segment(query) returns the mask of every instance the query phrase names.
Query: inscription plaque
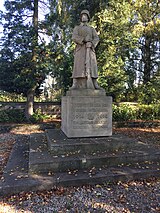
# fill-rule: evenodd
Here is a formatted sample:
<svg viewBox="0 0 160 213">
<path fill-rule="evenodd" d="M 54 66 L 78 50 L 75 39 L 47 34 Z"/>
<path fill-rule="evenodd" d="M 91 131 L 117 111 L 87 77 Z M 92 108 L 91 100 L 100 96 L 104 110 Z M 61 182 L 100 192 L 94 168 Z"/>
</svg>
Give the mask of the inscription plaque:
<svg viewBox="0 0 160 213">
<path fill-rule="evenodd" d="M 89 137 L 108 136 L 112 135 L 112 99 L 111 97 L 103 96 L 77 96 L 79 97 L 71 96 L 66 96 L 62 98 L 62 124 L 61 128 L 65 134 L 69 137 Z"/>
</svg>

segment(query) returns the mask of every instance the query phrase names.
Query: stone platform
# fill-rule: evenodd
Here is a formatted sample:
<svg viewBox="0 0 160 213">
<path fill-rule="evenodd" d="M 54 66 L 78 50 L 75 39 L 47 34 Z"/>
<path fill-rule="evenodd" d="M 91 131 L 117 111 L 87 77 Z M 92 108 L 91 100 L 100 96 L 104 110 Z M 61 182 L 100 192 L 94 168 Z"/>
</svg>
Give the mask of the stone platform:
<svg viewBox="0 0 160 213">
<path fill-rule="evenodd" d="M 85 137 L 111 136 L 112 134 L 112 97 L 108 96 L 106 96 L 104 90 L 78 89 L 80 90 L 72 90 L 68 91 L 66 96 L 62 98 L 62 121 L 61 128 L 68 138 Z"/>
<path fill-rule="evenodd" d="M 127 137 L 123 135 L 114 135 L 110 137 L 86 138 L 77 139 L 79 138 L 68 139 L 62 131 L 58 130 L 47 130 L 46 134 L 43 133 L 31 134 L 29 141 L 27 136 L 20 138 L 15 144 L 6 167 L 1 181 L 0 182 L 0 196 L 18 193 L 23 191 L 27 192 L 40 190 L 48 190 L 55 186 L 76 186 L 86 184 L 102 184 L 107 182 L 124 181 L 153 177 L 160 177 L 160 151 L 151 146 L 151 147 Z"/>
<path fill-rule="evenodd" d="M 63 172 L 77 170 L 81 170 L 95 168 L 100 168 L 105 167 L 107 168 L 122 165 L 132 165 L 144 162 L 156 161 L 160 156 L 160 152 L 153 148 L 149 147 L 145 144 L 137 142 L 132 139 L 119 135 L 114 135 L 110 137 L 86 138 L 82 138 L 70 139 L 66 137 L 64 133 L 60 130 L 53 130 L 51 129 L 46 131 L 46 135 L 47 139 L 43 138 L 38 135 L 31 138 L 30 144 L 29 167 L 30 173 L 39 174 L 45 174 L 49 172 L 53 173 L 58 172 Z"/>
</svg>

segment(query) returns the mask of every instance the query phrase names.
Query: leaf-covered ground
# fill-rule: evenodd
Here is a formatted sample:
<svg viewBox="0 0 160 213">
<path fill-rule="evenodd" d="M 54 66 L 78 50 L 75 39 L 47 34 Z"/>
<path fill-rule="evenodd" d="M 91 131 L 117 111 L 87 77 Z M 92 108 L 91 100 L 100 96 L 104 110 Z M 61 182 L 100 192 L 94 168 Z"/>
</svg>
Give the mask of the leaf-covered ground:
<svg viewBox="0 0 160 213">
<path fill-rule="evenodd" d="M 120 182 L 113 184 L 106 183 L 105 185 L 90 186 L 61 188 L 56 187 L 49 191 L 39 192 L 21 193 L 10 197 L 0 198 L 0 213 L 18 213 L 22 212 L 29 213 L 54 213 L 52 212 L 63 213 L 68 212 L 72 213 L 106 212 L 119 213 L 124 212 L 128 213 L 132 212 L 139 213 L 156 213 L 160 212 L 160 180 L 154 179 L 148 179 L 150 180 L 136 181 L 132 181 L 125 183 Z M 35 132 L 42 132 L 43 130 L 39 129 L 38 125 L 21 125 L 19 126 L 15 126 L 8 131 L 0 133 L 0 175 L 2 175 L 3 169 L 6 164 L 12 148 L 17 138 L 22 134 L 28 135 Z M 160 128 L 114 128 L 113 131 L 115 134 L 122 133 L 126 135 L 137 139 L 145 143 L 151 144 L 160 149 Z"/>
<path fill-rule="evenodd" d="M 160 148 L 160 127 L 155 127 L 157 128 L 115 128 L 113 131 L 116 133 L 121 133 L 128 136 L 129 137 L 136 138 L 138 140 L 148 144 L 153 145 L 159 148 Z"/>
<path fill-rule="evenodd" d="M 38 125 L 30 125 L 26 124 L 28 125 L 11 125 L 9 128 L 8 125 L 4 128 L 1 128 L 0 135 L 0 178 L 1 178 L 3 171 L 3 169 L 7 162 L 11 151 L 14 144 L 16 140 L 16 138 L 23 134 L 24 135 L 28 135 L 32 133 L 38 132 L 42 132 L 42 130 L 40 130 Z"/>
</svg>

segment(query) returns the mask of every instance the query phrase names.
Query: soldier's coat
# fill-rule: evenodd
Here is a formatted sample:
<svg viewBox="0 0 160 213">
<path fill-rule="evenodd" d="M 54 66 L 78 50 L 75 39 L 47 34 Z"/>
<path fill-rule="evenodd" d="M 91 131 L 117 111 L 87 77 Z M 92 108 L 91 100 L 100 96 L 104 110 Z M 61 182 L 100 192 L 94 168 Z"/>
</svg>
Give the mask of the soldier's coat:
<svg viewBox="0 0 160 213">
<path fill-rule="evenodd" d="M 98 78 L 97 66 L 97 62 L 95 52 L 95 48 L 97 45 L 99 41 L 99 37 L 98 37 L 97 33 L 94 28 L 87 25 L 84 25 L 82 22 L 80 25 L 75 27 L 73 31 L 72 38 L 72 39 L 76 44 L 76 46 L 74 54 L 74 64 L 72 78 L 83 78 L 87 76 L 86 67 L 86 45 L 84 42 L 85 37 L 86 39 L 86 35 L 92 43 L 92 47 L 90 49 L 90 73 L 92 78 Z"/>
</svg>

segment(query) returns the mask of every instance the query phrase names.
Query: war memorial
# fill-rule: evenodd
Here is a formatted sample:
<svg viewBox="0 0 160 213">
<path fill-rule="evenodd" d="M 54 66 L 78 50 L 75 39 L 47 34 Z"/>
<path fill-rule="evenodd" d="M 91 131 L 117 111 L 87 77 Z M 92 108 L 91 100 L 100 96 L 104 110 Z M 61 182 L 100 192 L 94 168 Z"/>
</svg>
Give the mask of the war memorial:
<svg viewBox="0 0 160 213">
<path fill-rule="evenodd" d="M 94 28 L 89 25 L 90 15 L 88 10 L 83 10 L 80 15 L 81 23 L 73 29 L 72 39 L 75 44 L 73 74 L 72 73 L 73 84 L 62 99 L 61 108 L 61 129 L 46 129 L 44 133 L 35 133 L 30 135 L 30 140 L 25 142 L 21 141 L 15 144 L 3 176 L 4 180 L 0 187 L 1 195 L 25 191 L 45 190 L 50 189 L 56 185 L 71 186 L 87 184 L 93 184 L 123 180 L 129 180 L 154 176 L 159 176 L 160 172 L 157 168 L 156 163 L 159 159 L 160 154 L 158 150 L 134 139 L 129 138 L 123 135 L 112 132 L 112 97 L 106 96 L 105 92 L 98 84 L 97 80 L 98 76 L 98 72 L 95 49 L 99 41 L 98 35 Z"/>
</svg>

